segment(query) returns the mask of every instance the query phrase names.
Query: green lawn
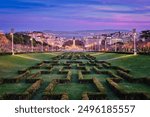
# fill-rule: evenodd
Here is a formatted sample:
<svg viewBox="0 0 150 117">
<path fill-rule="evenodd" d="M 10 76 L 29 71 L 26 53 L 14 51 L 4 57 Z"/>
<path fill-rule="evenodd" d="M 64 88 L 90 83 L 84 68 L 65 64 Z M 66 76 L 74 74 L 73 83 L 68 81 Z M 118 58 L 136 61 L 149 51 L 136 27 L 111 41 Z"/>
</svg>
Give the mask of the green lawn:
<svg viewBox="0 0 150 117">
<path fill-rule="evenodd" d="M 32 54 L 22 54 L 11 56 L 13 55 L 0 56 L 0 77 L 6 78 L 10 78 L 11 76 L 11 78 L 17 75 L 17 71 L 21 69 L 27 68 L 36 64 L 37 63 L 41 62 L 40 61 L 52 59 L 50 58 L 54 56 L 61 54 L 59 53 L 51 53 L 53 54 L 49 53 L 34 53 Z"/>
<path fill-rule="evenodd" d="M 8 93 L 22 93 L 32 84 L 20 83 L 16 83 L 12 84 L 4 84 L 0 85 L 0 95 L 1 95 L 7 92 Z"/>
<path fill-rule="evenodd" d="M 91 55 L 95 55 L 95 57 L 99 60 L 105 60 L 111 63 L 112 63 L 112 65 L 125 67 L 126 68 L 132 71 L 131 74 L 136 77 L 150 77 L 150 56 L 146 55 L 138 55 L 136 56 L 128 54 L 118 54 L 112 53 L 100 54 L 96 54 L 92 53 L 94 54 L 91 53 Z"/>
<path fill-rule="evenodd" d="M 80 99 L 81 100 L 82 93 L 85 92 L 95 92 L 98 90 L 92 85 L 94 84 L 81 84 L 77 83 L 79 84 L 75 83 L 71 83 L 67 84 L 61 84 L 57 85 L 55 89 L 54 88 L 54 93 L 60 93 L 67 92 L 69 96 L 69 99 L 75 100 L 79 100 Z"/>
<path fill-rule="evenodd" d="M 150 86 L 144 84 L 136 83 L 120 83 L 119 85 L 125 89 L 126 91 L 131 92 L 135 92 L 133 91 L 139 92 L 143 92 L 150 93 Z"/>
</svg>

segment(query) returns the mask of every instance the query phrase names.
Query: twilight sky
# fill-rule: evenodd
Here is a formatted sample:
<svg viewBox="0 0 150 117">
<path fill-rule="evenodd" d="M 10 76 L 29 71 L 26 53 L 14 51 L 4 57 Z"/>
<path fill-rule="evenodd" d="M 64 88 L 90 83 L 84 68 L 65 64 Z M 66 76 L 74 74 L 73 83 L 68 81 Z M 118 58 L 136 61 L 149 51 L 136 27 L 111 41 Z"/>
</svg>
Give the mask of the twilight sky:
<svg viewBox="0 0 150 117">
<path fill-rule="evenodd" d="M 70 31 L 75 30 L 89 30 L 96 29 L 94 30 L 103 29 L 126 29 L 130 30 L 133 28 L 137 28 L 138 30 L 149 29 L 150 29 L 150 1 L 148 0 L 1 0 L 0 3 L 0 30 L 7 31 L 8 31 L 13 27 L 16 31 L 27 30 L 29 31 L 34 30 L 66 30 Z"/>
</svg>

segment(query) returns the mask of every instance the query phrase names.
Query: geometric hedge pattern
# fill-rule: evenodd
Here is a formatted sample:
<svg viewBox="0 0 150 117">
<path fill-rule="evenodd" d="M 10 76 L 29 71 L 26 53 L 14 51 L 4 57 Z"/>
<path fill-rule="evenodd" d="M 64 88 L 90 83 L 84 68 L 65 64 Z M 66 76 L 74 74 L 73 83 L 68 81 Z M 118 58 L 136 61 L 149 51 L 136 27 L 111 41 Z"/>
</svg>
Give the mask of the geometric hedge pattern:
<svg viewBox="0 0 150 117">
<path fill-rule="evenodd" d="M 9 78 L 0 78 L 0 86 L 1 90 L 3 89 L 0 94 L 0 99 L 7 100 L 11 99 L 12 100 L 32 100 L 36 99 L 41 100 L 105 100 L 122 99 L 131 100 L 129 99 L 137 100 L 135 99 L 146 100 L 150 100 L 150 78 L 142 77 L 144 78 L 136 78 L 130 74 L 133 72 L 127 69 L 118 66 L 114 66 L 109 63 L 105 61 L 98 60 L 94 57 L 88 54 L 84 53 L 64 53 L 53 58 L 52 59 L 43 61 L 33 66 L 18 71 L 18 75 L 16 77 L 8 79 Z"/>
</svg>

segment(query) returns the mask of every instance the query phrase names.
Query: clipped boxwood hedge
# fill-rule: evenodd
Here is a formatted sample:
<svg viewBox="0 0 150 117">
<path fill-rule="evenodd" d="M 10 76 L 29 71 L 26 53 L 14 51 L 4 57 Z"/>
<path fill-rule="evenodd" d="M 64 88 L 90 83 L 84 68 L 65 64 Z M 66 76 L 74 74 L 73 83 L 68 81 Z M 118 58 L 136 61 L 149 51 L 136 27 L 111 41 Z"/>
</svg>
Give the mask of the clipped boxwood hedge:
<svg viewBox="0 0 150 117">
<path fill-rule="evenodd" d="M 93 82 L 98 90 L 102 93 L 105 93 L 107 91 L 105 89 L 98 79 L 94 78 L 93 77 Z"/>
</svg>

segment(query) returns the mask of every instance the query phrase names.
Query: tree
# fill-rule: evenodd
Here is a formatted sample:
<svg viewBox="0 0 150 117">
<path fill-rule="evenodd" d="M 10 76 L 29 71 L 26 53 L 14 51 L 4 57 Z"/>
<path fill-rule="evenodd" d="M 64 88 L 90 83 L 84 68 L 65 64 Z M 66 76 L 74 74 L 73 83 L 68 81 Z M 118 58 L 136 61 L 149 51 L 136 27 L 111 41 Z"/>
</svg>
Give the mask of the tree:
<svg viewBox="0 0 150 117">
<path fill-rule="evenodd" d="M 140 37 L 145 39 L 146 41 L 150 41 L 150 30 L 144 30 L 143 32 L 142 30 Z"/>
</svg>

